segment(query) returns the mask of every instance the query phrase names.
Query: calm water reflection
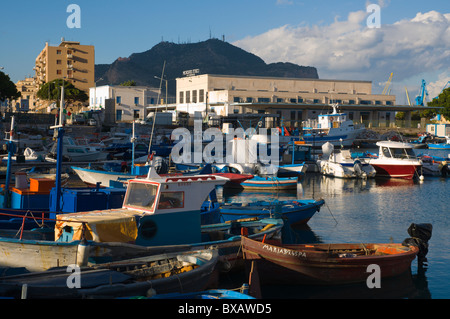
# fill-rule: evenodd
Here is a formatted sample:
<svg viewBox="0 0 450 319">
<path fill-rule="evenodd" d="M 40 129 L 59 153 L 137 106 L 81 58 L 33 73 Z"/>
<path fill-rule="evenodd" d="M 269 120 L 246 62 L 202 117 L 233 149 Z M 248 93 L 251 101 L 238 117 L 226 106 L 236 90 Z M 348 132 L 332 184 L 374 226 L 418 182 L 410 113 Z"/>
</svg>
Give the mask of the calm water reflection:
<svg viewBox="0 0 450 319">
<path fill-rule="evenodd" d="M 369 289 L 364 285 L 327 288 L 319 287 L 283 287 L 276 290 L 265 288 L 262 296 L 270 298 L 432 298 L 441 299 L 450 297 L 450 252 L 448 246 L 450 224 L 449 213 L 450 178 L 428 177 L 422 182 L 395 179 L 345 180 L 312 173 L 306 175 L 304 180 L 300 183 L 297 191 L 285 192 L 223 191 L 223 200 L 227 202 L 250 202 L 256 200 L 272 201 L 271 200 L 322 198 L 327 202 L 322 208 L 308 223 L 307 227 L 299 227 L 284 233 L 283 239 L 290 242 L 303 243 L 322 242 L 326 243 L 377 242 L 400 242 L 409 237 L 407 230 L 412 223 L 432 223 L 433 233 L 429 244 L 428 263 L 424 269 L 418 269 L 417 260 L 413 261 L 411 273 L 382 283 L 382 289 Z"/>
</svg>

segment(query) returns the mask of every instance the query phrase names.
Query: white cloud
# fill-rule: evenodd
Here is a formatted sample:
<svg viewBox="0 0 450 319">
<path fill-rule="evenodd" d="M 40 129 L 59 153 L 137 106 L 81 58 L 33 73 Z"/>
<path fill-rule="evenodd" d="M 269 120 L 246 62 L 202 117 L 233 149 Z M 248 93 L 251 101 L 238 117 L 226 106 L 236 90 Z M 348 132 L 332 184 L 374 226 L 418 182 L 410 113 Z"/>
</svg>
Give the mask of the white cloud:
<svg viewBox="0 0 450 319">
<path fill-rule="evenodd" d="M 435 72 L 443 73 L 442 77 L 448 77 L 450 73 L 450 13 L 444 14 L 434 11 L 419 13 L 412 19 L 404 19 L 392 24 L 381 24 L 381 28 L 367 28 L 366 21 L 369 14 L 364 11 L 357 11 L 349 14 L 346 20 L 341 21 L 337 19 L 328 25 L 313 26 L 301 25 L 294 26 L 286 25 L 266 32 L 258 36 L 245 38 L 233 44 L 255 54 L 260 57 L 268 63 L 277 62 L 292 62 L 300 65 L 315 66 L 318 70 L 320 78 L 365 80 L 373 81 L 374 85 L 387 80 L 392 71 L 395 81 L 403 81 L 415 76 L 426 73 Z M 386 1 L 380 1 L 380 5 L 386 5 Z"/>
<path fill-rule="evenodd" d="M 427 90 L 429 94 L 429 99 L 431 102 L 431 100 L 439 95 L 445 86 L 448 87 L 450 86 L 450 83 L 448 83 L 450 80 L 450 76 L 448 72 L 447 73 L 443 73 L 439 74 L 438 80 L 435 81 L 428 84 L 427 85 Z"/>
</svg>

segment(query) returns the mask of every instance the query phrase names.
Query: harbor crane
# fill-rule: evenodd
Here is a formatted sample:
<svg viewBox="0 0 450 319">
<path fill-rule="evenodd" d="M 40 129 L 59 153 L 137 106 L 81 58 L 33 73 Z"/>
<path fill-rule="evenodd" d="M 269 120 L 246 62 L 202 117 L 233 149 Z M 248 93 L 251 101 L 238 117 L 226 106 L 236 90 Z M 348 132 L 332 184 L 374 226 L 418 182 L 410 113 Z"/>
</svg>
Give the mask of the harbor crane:
<svg viewBox="0 0 450 319">
<path fill-rule="evenodd" d="M 450 82 L 449 80 L 444 86 L 443 88 L 436 97 L 433 98 L 436 99 L 438 98 L 440 93 L 441 93 L 449 86 Z"/>
<path fill-rule="evenodd" d="M 425 80 L 422 79 L 422 83 L 420 91 L 418 96 L 416 97 L 415 102 L 416 100 L 416 105 L 424 106 L 424 104 L 426 96 L 428 96 L 428 92 L 426 88 L 426 84 Z"/>
<path fill-rule="evenodd" d="M 389 78 L 388 81 L 387 81 L 382 93 L 384 95 L 388 94 L 388 89 L 390 85 L 393 75 L 393 73 L 391 73 Z M 390 93 L 390 90 L 389 91 Z"/>
</svg>

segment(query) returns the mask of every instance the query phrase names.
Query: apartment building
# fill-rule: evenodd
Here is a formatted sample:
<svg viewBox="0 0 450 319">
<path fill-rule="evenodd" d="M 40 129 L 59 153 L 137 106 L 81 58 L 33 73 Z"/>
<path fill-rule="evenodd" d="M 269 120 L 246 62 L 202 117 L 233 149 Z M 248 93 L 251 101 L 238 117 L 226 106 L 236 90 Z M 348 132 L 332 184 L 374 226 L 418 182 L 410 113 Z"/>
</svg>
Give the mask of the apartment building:
<svg viewBox="0 0 450 319">
<path fill-rule="evenodd" d="M 21 97 L 13 102 L 14 108 L 15 109 L 11 111 L 27 112 L 30 110 L 35 109 L 38 101 L 36 95 L 37 91 L 38 91 L 36 83 L 36 78 L 29 77 L 19 81 L 15 84 L 17 89 L 21 94 Z"/>
<path fill-rule="evenodd" d="M 115 106 L 115 120 L 120 122 L 121 121 L 130 122 L 134 120 L 144 120 L 148 114 L 147 107 L 150 106 L 155 106 L 163 102 L 158 100 L 161 96 L 158 88 L 154 88 L 145 86 L 132 86 L 110 85 L 103 85 L 105 86 L 91 87 L 89 90 L 89 108 L 92 110 L 100 110 L 105 109 L 106 100 L 113 99 Z"/>
<path fill-rule="evenodd" d="M 44 84 L 57 79 L 64 79 L 72 84 L 77 88 L 88 93 L 90 87 L 94 86 L 95 68 L 95 50 L 93 45 L 81 45 L 80 42 L 71 41 L 67 41 L 62 38 L 61 43 L 57 46 L 50 46 L 47 42 L 44 48 L 37 57 L 35 63 L 36 81 L 36 85 L 38 89 Z M 38 104 L 37 108 L 43 108 L 47 106 L 42 103 Z"/>
</svg>

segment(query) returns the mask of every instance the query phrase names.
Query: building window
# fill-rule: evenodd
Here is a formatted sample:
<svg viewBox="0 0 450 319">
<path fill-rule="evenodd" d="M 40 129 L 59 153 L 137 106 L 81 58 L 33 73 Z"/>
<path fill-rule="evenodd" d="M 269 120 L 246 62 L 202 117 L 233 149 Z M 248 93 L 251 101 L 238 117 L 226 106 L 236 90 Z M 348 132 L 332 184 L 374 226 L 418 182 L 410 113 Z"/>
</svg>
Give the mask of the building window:
<svg viewBox="0 0 450 319">
<path fill-rule="evenodd" d="M 139 97 L 135 97 L 134 100 L 134 104 L 137 105 L 139 104 Z"/>
<path fill-rule="evenodd" d="M 116 110 L 116 121 L 121 121 L 122 119 L 122 110 Z"/>
<path fill-rule="evenodd" d="M 56 60 L 56 64 L 60 65 L 61 63 L 62 65 L 62 61 L 60 60 Z"/>
<path fill-rule="evenodd" d="M 381 105 L 381 101 L 377 101 L 379 100 L 375 101 L 375 105 Z"/>
<path fill-rule="evenodd" d="M 56 54 L 60 55 L 62 51 L 61 50 L 57 50 L 56 53 Z"/>
<path fill-rule="evenodd" d="M 316 103 L 314 104 L 320 103 L 319 99 L 315 99 L 314 98 L 313 103 Z"/>
<path fill-rule="evenodd" d="M 193 103 L 197 103 L 197 90 L 193 90 L 192 93 L 192 101 Z"/>
<path fill-rule="evenodd" d="M 263 103 L 269 103 L 270 101 L 270 99 L 268 98 L 258 98 L 258 102 Z"/>
<path fill-rule="evenodd" d="M 355 100 L 350 100 L 349 99 L 348 104 L 355 104 Z"/>
<path fill-rule="evenodd" d="M 190 103 L 190 91 L 186 91 L 186 103 Z"/>
<path fill-rule="evenodd" d="M 62 71 L 61 70 L 57 70 L 57 75 L 61 75 L 62 73 Z"/>
<path fill-rule="evenodd" d="M 238 97 L 234 97 L 233 100 L 234 103 L 239 103 L 241 99 Z"/>
<path fill-rule="evenodd" d="M 147 97 L 147 104 L 155 104 L 155 101 L 154 97 Z"/>
<path fill-rule="evenodd" d="M 291 98 L 290 101 L 290 103 L 297 103 L 297 99 L 295 98 Z"/>
<path fill-rule="evenodd" d="M 133 118 L 135 119 L 139 119 L 140 111 L 138 110 L 133 110 Z"/>
<path fill-rule="evenodd" d="M 199 90 L 199 102 L 201 103 L 205 101 L 205 96 L 204 89 L 200 89 L 202 90 Z"/>
<path fill-rule="evenodd" d="M 179 93 L 179 102 L 180 104 L 184 103 L 184 93 L 185 92 L 181 91 Z"/>
<path fill-rule="evenodd" d="M 121 103 L 121 96 L 117 96 L 116 99 L 116 103 L 119 104 Z"/>
<path fill-rule="evenodd" d="M 304 100 L 302 98 L 298 97 L 298 103 L 303 103 Z"/>
<path fill-rule="evenodd" d="M 247 97 L 246 100 L 247 103 L 252 103 L 253 102 L 253 98 L 251 97 Z"/>
<path fill-rule="evenodd" d="M 392 102 L 390 101 L 386 101 L 386 105 L 392 105 Z"/>
<path fill-rule="evenodd" d="M 360 104 L 364 105 L 368 105 L 372 104 L 371 101 L 367 100 L 362 100 L 361 99 Z"/>
</svg>

